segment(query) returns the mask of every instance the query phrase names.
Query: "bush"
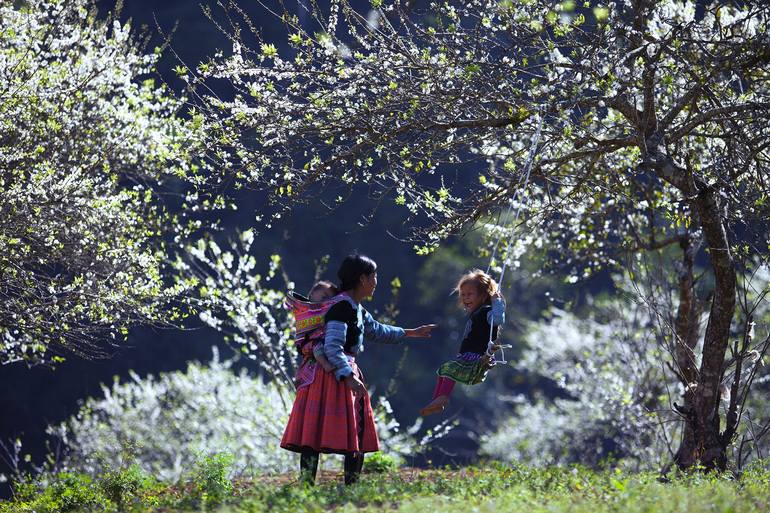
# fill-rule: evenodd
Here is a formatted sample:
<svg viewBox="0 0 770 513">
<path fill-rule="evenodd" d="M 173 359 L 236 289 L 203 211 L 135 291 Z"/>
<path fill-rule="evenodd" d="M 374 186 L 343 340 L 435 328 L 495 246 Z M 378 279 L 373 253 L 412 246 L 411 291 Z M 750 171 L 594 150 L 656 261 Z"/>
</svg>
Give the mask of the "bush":
<svg viewBox="0 0 770 513">
<path fill-rule="evenodd" d="M 134 464 L 127 468 L 111 471 L 107 471 L 101 478 L 99 483 L 107 499 L 116 504 L 119 510 L 124 510 L 129 502 L 133 500 L 147 478 L 138 465 Z"/>
<path fill-rule="evenodd" d="M 109 501 L 103 494 L 101 489 L 89 475 L 70 473 L 63 473 L 56 476 L 54 480 L 48 485 L 36 503 L 35 512 L 40 513 L 64 513 L 72 511 L 93 510 L 105 511 L 110 509 Z"/>
<path fill-rule="evenodd" d="M 214 360 L 207 366 L 192 362 L 186 370 L 145 377 L 132 374 L 132 381 L 125 383 L 115 382 L 112 387 L 103 387 L 104 397 L 100 399 L 88 399 L 77 414 L 58 426 L 51 428 L 50 432 L 62 438 L 69 450 L 64 464 L 68 470 L 84 472 L 93 476 L 118 468 L 126 468 L 135 463 L 140 470 L 162 481 L 175 482 L 202 457 L 222 453 L 234 454 L 230 472 L 234 475 L 284 471 L 295 468 L 296 456 L 279 448 L 279 442 L 287 421 L 290 395 L 275 384 L 250 375 L 245 369 L 234 373 L 232 361 L 221 362 L 215 352 Z"/>
<path fill-rule="evenodd" d="M 392 456 L 379 452 L 373 454 L 366 457 L 364 461 L 364 472 L 371 473 L 381 473 L 393 471 L 398 468 L 398 461 Z"/>
<path fill-rule="evenodd" d="M 550 321 L 532 325 L 527 336 L 529 346 L 516 366 L 523 371 L 553 379 L 562 391 L 562 397 L 553 399 L 535 397 L 533 403 L 519 398 L 515 415 L 500 420 L 494 433 L 482 437 L 481 452 L 501 460 L 543 466 L 581 463 L 597 468 L 610 459 L 634 468 L 659 468 L 667 457 L 666 441 L 675 439 L 675 423 L 663 433 L 668 397 L 665 390 L 678 390 L 677 385 L 660 366 L 661 351 L 655 333 L 655 319 L 645 307 L 628 301 L 620 301 L 594 304 L 591 317 L 582 319 L 570 313 L 554 309 Z"/>
<path fill-rule="evenodd" d="M 216 454 L 218 455 L 205 456 L 197 462 L 193 475 L 193 488 L 195 491 L 195 496 L 200 498 L 201 501 L 206 509 L 224 503 L 233 490 L 233 485 L 231 481 L 228 477 L 234 458 L 228 454 Z"/>
</svg>

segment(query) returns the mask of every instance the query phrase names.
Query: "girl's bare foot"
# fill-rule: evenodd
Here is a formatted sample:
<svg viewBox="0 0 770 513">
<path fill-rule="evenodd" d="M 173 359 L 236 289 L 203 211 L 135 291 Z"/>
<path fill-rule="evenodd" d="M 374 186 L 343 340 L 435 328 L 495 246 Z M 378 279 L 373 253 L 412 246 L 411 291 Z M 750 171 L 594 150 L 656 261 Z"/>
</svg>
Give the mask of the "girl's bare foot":
<svg viewBox="0 0 770 513">
<path fill-rule="evenodd" d="M 440 395 L 420 410 L 420 416 L 426 416 L 438 413 L 444 410 L 450 399 L 445 395 Z"/>
</svg>

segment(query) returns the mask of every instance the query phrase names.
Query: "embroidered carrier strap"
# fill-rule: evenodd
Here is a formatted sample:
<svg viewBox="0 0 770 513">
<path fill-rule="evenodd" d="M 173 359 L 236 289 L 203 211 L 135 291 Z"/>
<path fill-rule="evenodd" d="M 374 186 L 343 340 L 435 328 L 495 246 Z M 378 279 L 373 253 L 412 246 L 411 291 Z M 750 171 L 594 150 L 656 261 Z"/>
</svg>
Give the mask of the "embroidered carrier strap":
<svg viewBox="0 0 770 513">
<path fill-rule="evenodd" d="M 312 302 L 305 297 L 295 292 L 289 292 L 286 297 L 285 304 L 286 308 L 293 312 L 295 319 L 296 334 L 295 335 L 295 345 L 301 346 L 312 338 L 318 338 L 324 334 L 324 318 L 328 310 L 337 303 L 348 298 L 344 293 L 325 300 L 321 302 Z"/>
</svg>

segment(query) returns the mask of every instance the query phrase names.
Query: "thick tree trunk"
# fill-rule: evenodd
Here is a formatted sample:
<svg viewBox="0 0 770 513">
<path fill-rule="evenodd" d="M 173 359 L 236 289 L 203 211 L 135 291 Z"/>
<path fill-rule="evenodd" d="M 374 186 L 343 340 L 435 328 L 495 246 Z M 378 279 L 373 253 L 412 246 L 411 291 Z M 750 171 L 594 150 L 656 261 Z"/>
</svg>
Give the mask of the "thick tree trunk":
<svg viewBox="0 0 770 513">
<path fill-rule="evenodd" d="M 664 134 L 654 131 L 643 135 L 643 166 L 655 171 L 659 178 L 679 189 L 686 197 L 690 198 L 705 238 L 715 282 L 708 322 L 704 338 L 702 357 L 694 390 L 691 386 L 692 397 L 688 400 L 690 404 L 681 409 L 685 424 L 681 444 L 675 456 L 675 463 L 681 468 L 689 468 L 699 463 L 708 469 L 724 469 L 727 463 L 726 450 L 729 441 L 720 436 L 719 401 L 724 362 L 729 340 L 729 333 L 736 305 L 736 271 L 721 213 L 718 191 L 710 187 L 705 181 L 695 177 L 692 171 L 681 167 L 673 160 L 668 152 Z"/>
<path fill-rule="evenodd" d="M 718 196 L 714 190 L 704 185 L 693 202 L 707 243 L 715 284 L 707 328 L 705 334 L 701 364 L 692 396 L 683 410 L 685 415 L 685 427 L 682 441 L 675 458 L 679 468 L 688 468 L 700 463 L 707 469 L 725 470 L 727 461 L 726 452 L 728 441 L 723 441 L 720 432 L 719 401 L 724 362 L 729 340 L 729 332 L 735 309 L 736 297 L 736 272 L 721 214 Z"/>
</svg>

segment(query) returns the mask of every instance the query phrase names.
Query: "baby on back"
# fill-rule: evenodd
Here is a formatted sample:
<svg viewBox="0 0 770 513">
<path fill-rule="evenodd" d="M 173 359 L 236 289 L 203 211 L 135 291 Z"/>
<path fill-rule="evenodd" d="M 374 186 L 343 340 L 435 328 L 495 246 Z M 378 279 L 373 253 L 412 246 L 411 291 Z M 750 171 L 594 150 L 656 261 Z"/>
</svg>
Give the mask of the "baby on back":
<svg viewBox="0 0 770 513">
<path fill-rule="evenodd" d="M 321 280 L 314 284 L 308 293 L 308 299 L 313 303 L 320 303 L 337 295 L 338 291 L 337 287 L 329 281 Z M 326 372 L 332 372 L 334 368 L 325 356 L 324 351 L 324 341 L 322 337 L 315 337 L 313 340 L 313 356 Z"/>
</svg>

